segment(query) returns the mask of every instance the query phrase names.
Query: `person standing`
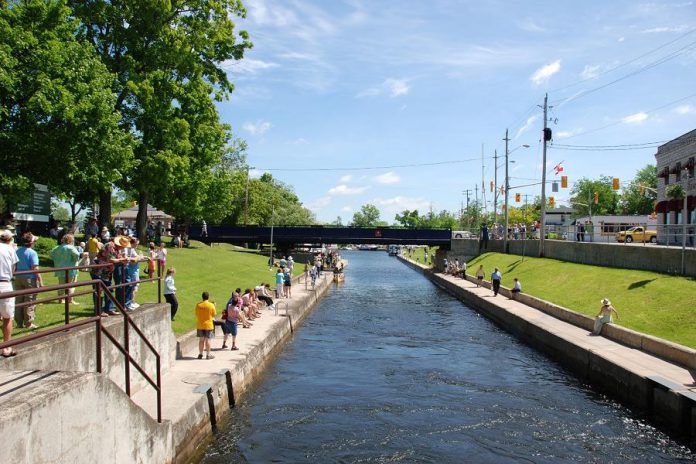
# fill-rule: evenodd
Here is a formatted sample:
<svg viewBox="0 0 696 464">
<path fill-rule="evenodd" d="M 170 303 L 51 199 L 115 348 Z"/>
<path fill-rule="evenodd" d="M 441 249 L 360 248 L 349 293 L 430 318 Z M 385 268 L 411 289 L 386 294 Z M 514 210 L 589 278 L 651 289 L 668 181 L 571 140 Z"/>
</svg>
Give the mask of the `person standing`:
<svg viewBox="0 0 696 464">
<path fill-rule="evenodd" d="M 140 241 L 135 237 L 130 237 L 130 247 L 125 248 L 125 255 L 127 259 L 126 274 L 126 281 L 131 283 L 126 292 L 126 309 L 133 311 L 138 308 L 139 304 L 135 302 L 137 293 L 139 287 L 138 283 L 140 279 L 139 272 L 140 271 L 139 264 L 143 257 L 138 251 L 137 248 Z"/>
<path fill-rule="evenodd" d="M 201 236 L 203 237 L 207 237 L 208 235 L 207 223 L 203 219 L 201 227 Z"/>
<path fill-rule="evenodd" d="M 489 232 L 487 224 L 484 223 L 481 227 L 480 234 L 479 251 L 482 249 L 487 249 L 487 246 L 489 238 Z"/>
<path fill-rule="evenodd" d="M 240 310 L 237 301 L 236 293 L 233 293 L 227 304 L 223 327 L 225 331 L 222 348 L 224 349 L 228 347 L 226 343 L 229 336 L 232 336 L 232 344 L 230 349 L 233 351 L 239 349 L 236 345 L 236 337 L 238 333 L 238 325 L 240 317 Z"/>
<path fill-rule="evenodd" d="M 481 264 L 478 269 L 476 275 L 477 280 L 476 285 L 478 287 L 480 286 L 485 276 L 485 272 L 482 264 Z"/>
<path fill-rule="evenodd" d="M 292 274 L 290 268 L 289 268 L 285 271 L 283 280 L 284 292 L 286 298 L 291 298 L 292 296 L 291 292 L 292 280 Z"/>
<path fill-rule="evenodd" d="M 159 248 L 157 252 L 157 258 L 159 265 L 160 272 L 165 269 L 167 257 L 167 250 L 164 242 L 160 242 Z"/>
<path fill-rule="evenodd" d="M 37 252 L 32 248 L 38 239 L 31 232 L 27 232 L 22 235 L 22 240 L 23 246 L 17 249 L 16 253 L 18 258 L 18 262 L 16 268 L 17 272 L 26 271 L 36 271 L 39 267 L 39 260 Z M 15 313 L 15 321 L 18 327 L 23 327 L 31 329 L 39 328 L 34 324 L 35 314 L 35 303 L 28 306 L 16 308 Z M 15 276 L 15 290 L 32 289 L 38 288 L 42 286 L 42 277 L 40 273 L 33 273 Z M 33 303 L 37 297 L 36 293 L 17 297 L 16 303 Z"/>
<path fill-rule="evenodd" d="M 0 235 L 0 316 L 2 320 L 3 340 L 8 343 L 11 339 L 12 329 L 12 324 L 15 314 L 15 298 L 2 298 L 2 292 L 13 292 L 12 280 L 18 260 L 16 252 L 12 244 L 13 234 L 10 230 L 4 230 Z M 16 352 L 11 348 L 2 349 L 2 356 L 9 357 L 16 355 Z"/>
<path fill-rule="evenodd" d="M 206 359 L 214 359 L 214 356 L 210 353 L 211 349 L 211 340 L 214 336 L 214 323 L 213 321 L 216 314 L 216 309 L 214 304 L 209 301 L 209 296 L 208 292 L 202 292 L 202 300 L 195 306 L 195 313 L 197 321 L 197 336 L 199 340 L 199 350 L 198 359 L 203 359 L 203 351 L 206 350 Z"/>
<path fill-rule="evenodd" d="M 276 274 L 276 297 L 280 299 L 281 298 L 283 297 L 284 275 L 284 269 L 281 267 L 279 267 Z"/>
<path fill-rule="evenodd" d="M 612 312 L 616 314 L 617 320 L 619 317 L 618 313 L 612 305 L 609 299 L 605 298 L 601 300 L 601 307 L 599 312 L 595 319 L 593 328 L 592 335 L 600 335 L 602 328 L 604 324 L 612 322 Z"/>
<path fill-rule="evenodd" d="M 494 296 L 498 296 L 497 295 L 499 291 L 502 278 L 502 275 L 497 267 L 496 267 L 493 272 L 491 276 L 491 279 Z"/>
<path fill-rule="evenodd" d="M 90 262 L 94 262 L 95 259 L 100 249 L 102 244 L 97 238 L 97 234 L 91 234 L 89 239 L 88 239 L 86 248 L 89 255 Z"/>
<path fill-rule="evenodd" d="M 74 244 L 74 236 L 68 233 L 63 236 L 61 240 L 61 245 L 56 247 L 51 250 L 50 254 L 55 268 L 75 267 L 80 259 L 80 255 Z M 58 279 L 59 284 L 72 283 L 76 281 L 78 274 L 78 269 L 73 269 L 68 271 L 57 271 L 53 273 Z M 74 288 L 70 288 L 65 290 L 59 290 L 59 295 L 66 295 L 71 304 L 79 304 L 73 298 Z"/>
<path fill-rule="evenodd" d="M 164 295 L 166 302 L 170 304 L 171 312 L 171 320 L 173 321 L 178 310 L 178 301 L 176 295 L 176 288 L 175 286 L 174 275 L 176 271 L 174 267 L 170 267 L 167 271 L 166 276 L 164 281 L 165 285 L 164 291 Z"/>
</svg>

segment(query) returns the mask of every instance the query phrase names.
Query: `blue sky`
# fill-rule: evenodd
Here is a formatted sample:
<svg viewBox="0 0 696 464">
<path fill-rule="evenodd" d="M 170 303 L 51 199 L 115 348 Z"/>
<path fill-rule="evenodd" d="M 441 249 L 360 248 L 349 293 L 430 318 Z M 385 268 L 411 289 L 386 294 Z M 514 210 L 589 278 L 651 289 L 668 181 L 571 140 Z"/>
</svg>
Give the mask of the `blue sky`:
<svg viewBox="0 0 696 464">
<path fill-rule="evenodd" d="M 494 178 L 494 150 L 503 157 L 505 129 L 511 134 L 510 186 L 539 182 L 542 171 L 540 138 L 543 120 L 540 106 L 547 91 L 552 105 L 549 115 L 556 145 L 608 146 L 666 141 L 696 128 L 696 3 L 692 1 L 540 1 L 371 0 L 245 0 L 248 16 L 238 24 L 250 33 L 254 46 L 240 62 L 224 64 L 237 88 L 229 100 L 219 105 L 222 119 L 232 125 L 235 136 L 248 141 L 248 161 L 257 175 L 266 170 L 293 187 L 303 203 L 324 223 L 341 217 L 346 224 L 363 204 L 372 203 L 380 209 L 382 219 L 393 223 L 394 214 L 406 209 L 459 211 L 466 190 L 481 192 L 483 150 L 485 195 L 491 209 L 490 181 Z M 546 168 L 555 179 L 552 168 L 561 161 L 571 184 L 582 177 L 615 176 L 628 183 L 645 164 L 654 163 L 655 148 L 608 151 L 595 150 L 573 151 L 550 147 Z M 511 190 L 532 196 L 541 194 L 539 186 Z M 504 185 L 504 158 L 499 158 L 498 185 Z M 568 198 L 570 189 L 554 194 L 559 203 Z"/>
</svg>

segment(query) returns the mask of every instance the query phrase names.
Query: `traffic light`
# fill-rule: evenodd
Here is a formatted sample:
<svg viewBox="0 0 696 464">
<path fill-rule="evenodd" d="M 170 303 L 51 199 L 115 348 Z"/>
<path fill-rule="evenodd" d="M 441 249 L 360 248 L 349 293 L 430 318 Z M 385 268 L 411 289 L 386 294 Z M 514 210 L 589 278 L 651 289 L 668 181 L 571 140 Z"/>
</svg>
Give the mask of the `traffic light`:
<svg viewBox="0 0 696 464">
<path fill-rule="evenodd" d="M 521 202 L 521 195 L 520 193 L 516 193 L 515 196 L 515 200 L 517 203 Z"/>
<path fill-rule="evenodd" d="M 550 128 L 545 128 L 544 131 L 544 140 L 547 141 L 551 141 L 552 139 L 552 129 Z"/>
<path fill-rule="evenodd" d="M 549 204 L 550 206 L 554 206 L 555 204 L 555 198 L 552 196 L 550 196 L 549 199 Z"/>
<path fill-rule="evenodd" d="M 598 192 L 594 192 L 594 204 L 598 204 L 599 202 L 599 196 Z"/>
<path fill-rule="evenodd" d="M 620 188 L 620 183 L 619 178 L 613 178 L 612 181 L 612 189 L 615 190 L 619 190 Z"/>
<path fill-rule="evenodd" d="M 561 179 L 561 187 L 563 188 L 567 188 L 568 186 L 568 176 L 562 176 Z"/>
</svg>

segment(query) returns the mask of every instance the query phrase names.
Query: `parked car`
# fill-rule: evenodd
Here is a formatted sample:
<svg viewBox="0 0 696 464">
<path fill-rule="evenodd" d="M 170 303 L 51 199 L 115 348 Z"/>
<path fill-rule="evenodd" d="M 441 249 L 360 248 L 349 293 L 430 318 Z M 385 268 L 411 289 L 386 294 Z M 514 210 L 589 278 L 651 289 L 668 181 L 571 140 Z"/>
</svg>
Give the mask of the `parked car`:
<svg viewBox="0 0 696 464">
<path fill-rule="evenodd" d="M 618 242 L 623 242 L 630 243 L 634 241 L 643 242 L 647 242 L 656 243 L 657 239 L 657 231 L 648 230 L 641 226 L 637 226 L 629 229 L 625 231 L 622 231 L 616 234 L 616 238 Z"/>
<path fill-rule="evenodd" d="M 452 234 L 452 238 L 457 239 L 469 239 L 473 238 L 470 232 L 468 231 L 453 231 Z"/>
</svg>

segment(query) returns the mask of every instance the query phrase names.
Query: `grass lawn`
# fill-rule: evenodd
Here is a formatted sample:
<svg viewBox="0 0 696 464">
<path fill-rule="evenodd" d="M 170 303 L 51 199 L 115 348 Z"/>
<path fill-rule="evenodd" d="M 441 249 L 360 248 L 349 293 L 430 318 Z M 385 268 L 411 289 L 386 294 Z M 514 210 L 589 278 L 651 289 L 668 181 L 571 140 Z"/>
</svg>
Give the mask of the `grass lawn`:
<svg viewBox="0 0 696 464">
<path fill-rule="evenodd" d="M 193 241 L 190 248 L 168 248 L 167 267 L 176 267 L 175 279 L 179 308 L 175 321 L 171 324 L 176 334 L 180 334 L 195 329 L 194 308 L 204 290 L 209 292 L 211 301 L 215 302 L 219 312 L 225 305 L 232 291 L 238 287 L 242 289 L 255 286 L 262 282 L 269 282 L 275 288 L 275 271 L 268 271 L 268 257 L 226 244 L 217 244 L 211 247 Z M 64 320 L 64 305 L 55 303 L 37 306 L 35 323 L 41 328 L 62 324 Z M 71 318 L 88 317 L 94 315 L 91 294 L 77 298 L 79 306 L 71 306 Z M 157 282 L 141 283 L 136 302 L 143 303 L 157 301 Z M 43 275 L 45 285 L 57 285 L 57 279 L 51 272 Z M 305 265 L 300 263 L 296 263 L 294 275 L 301 274 Z M 53 262 L 42 256 L 41 267 L 51 267 Z M 28 329 L 14 328 L 13 336 L 27 333 Z M 90 280 L 89 273 L 81 272 L 79 277 L 81 281 Z M 145 269 L 146 265 L 142 263 L 141 269 Z M 141 271 L 141 279 L 145 277 Z"/>
<path fill-rule="evenodd" d="M 625 327 L 691 347 L 696 349 L 696 279 L 676 276 L 647 271 L 621 269 L 578 264 L 543 258 L 534 258 L 496 253 L 486 253 L 468 262 L 468 273 L 473 275 L 482 263 L 489 281 L 495 266 L 499 268 L 503 275 L 502 285 L 509 288 L 513 286 L 513 278 L 517 277 L 520 281 L 524 292 L 576 311 L 593 317 L 598 314 L 601 298 L 609 298 L 619 313 L 620 319 L 615 322 Z"/>
<path fill-rule="evenodd" d="M 413 261 L 423 264 L 428 265 L 432 265 L 435 255 L 435 253 L 439 247 L 435 246 L 433 247 L 427 247 L 428 255 L 428 263 L 425 262 L 425 252 L 426 247 L 418 247 L 406 252 L 405 257 Z"/>
</svg>

